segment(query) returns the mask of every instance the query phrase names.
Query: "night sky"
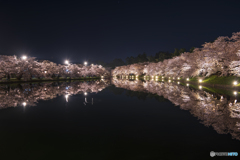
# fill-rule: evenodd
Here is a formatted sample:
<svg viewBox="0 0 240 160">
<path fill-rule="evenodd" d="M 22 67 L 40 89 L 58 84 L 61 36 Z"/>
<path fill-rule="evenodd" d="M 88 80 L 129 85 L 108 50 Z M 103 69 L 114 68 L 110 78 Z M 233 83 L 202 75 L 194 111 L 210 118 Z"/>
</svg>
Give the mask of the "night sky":
<svg viewBox="0 0 240 160">
<path fill-rule="evenodd" d="M 24 54 L 42 59 L 47 59 L 59 63 L 63 63 L 66 58 L 73 62 L 82 62 L 86 60 L 94 61 L 99 60 L 109 61 L 115 58 L 120 58 L 124 59 L 128 56 L 136 56 L 145 52 L 149 55 L 153 55 L 159 51 L 166 51 L 173 52 L 175 48 L 186 48 L 188 51 L 192 46 L 199 47 L 205 42 L 213 41 L 219 36 L 231 36 L 232 32 L 236 32 L 240 31 L 240 0 L 230 1 L 232 0 L 225 1 L 217 0 L 197 1 L 193 0 L 189 1 L 153 0 L 112 0 L 107 1 L 101 0 L 96 1 L 90 0 L 72 1 L 0 1 L 0 54 L 7 55 L 15 55 L 20 56 Z"/>
</svg>

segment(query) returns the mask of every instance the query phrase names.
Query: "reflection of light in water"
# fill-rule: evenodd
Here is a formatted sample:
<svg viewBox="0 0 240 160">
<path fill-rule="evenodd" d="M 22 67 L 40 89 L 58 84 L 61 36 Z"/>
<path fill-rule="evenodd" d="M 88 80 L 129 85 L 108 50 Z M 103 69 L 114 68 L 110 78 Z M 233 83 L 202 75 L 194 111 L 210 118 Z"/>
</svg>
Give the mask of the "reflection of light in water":
<svg viewBox="0 0 240 160">
<path fill-rule="evenodd" d="M 68 99 L 69 95 L 65 95 L 66 101 L 67 103 L 68 101 Z"/>
<path fill-rule="evenodd" d="M 25 107 L 27 104 L 28 103 L 24 102 L 21 104 Z"/>
<path fill-rule="evenodd" d="M 232 99 L 229 100 L 222 95 L 219 101 L 218 96 L 213 96 L 211 93 L 200 91 L 204 89 L 200 82 L 196 89 L 192 90 L 189 83 L 185 83 L 185 86 L 182 86 L 180 81 L 176 81 L 177 83 L 165 83 L 149 82 L 145 82 L 140 86 L 132 87 L 132 82 L 128 82 L 123 85 L 117 87 L 119 87 L 136 91 L 140 91 L 152 93 L 156 94 L 160 96 L 166 97 L 174 104 L 180 106 L 180 108 L 186 110 L 190 110 L 192 114 L 198 117 L 205 124 L 203 125 L 211 126 L 220 133 L 231 133 L 234 138 L 240 139 L 238 132 L 234 132 L 237 130 L 240 131 L 240 123 L 238 123 L 238 127 L 235 128 L 234 123 L 236 124 L 236 120 L 240 122 L 240 104 L 237 100 L 238 91 L 235 92 L 236 96 L 233 93 L 231 97 L 236 97 Z M 232 117 L 237 118 L 232 120 Z M 230 111 L 231 115 L 230 117 L 229 112 Z M 168 82 L 170 79 L 165 81 Z M 172 82 L 175 80 L 171 79 Z M 231 101 L 233 103 L 228 103 Z M 120 82 L 117 83 L 121 84 Z M 234 92 L 233 89 L 232 93 Z"/>
</svg>

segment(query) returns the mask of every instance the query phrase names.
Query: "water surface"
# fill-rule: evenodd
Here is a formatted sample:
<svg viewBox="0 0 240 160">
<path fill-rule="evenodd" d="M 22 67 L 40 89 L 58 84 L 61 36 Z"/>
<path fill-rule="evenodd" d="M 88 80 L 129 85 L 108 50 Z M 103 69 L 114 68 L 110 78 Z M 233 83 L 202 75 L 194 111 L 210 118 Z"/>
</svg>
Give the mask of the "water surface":
<svg viewBox="0 0 240 160">
<path fill-rule="evenodd" d="M 145 82 L 113 79 L 112 81 L 107 80 L 88 82 L 72 82 L 25 84 L 9 86 L 4 85 L 0 87 L 0 138 L 0 157 L 3 159 L 22 159 L 97 159 L 135 160 L 143 159 L 208 159 L 210 151 L 221 152 L 239 152 L 240 129 L 240 116 L 238 98 L 237 96 L 228 96 L 199 90 L 175 83 L 159 82 L 149 81 Z"/>
</svg>

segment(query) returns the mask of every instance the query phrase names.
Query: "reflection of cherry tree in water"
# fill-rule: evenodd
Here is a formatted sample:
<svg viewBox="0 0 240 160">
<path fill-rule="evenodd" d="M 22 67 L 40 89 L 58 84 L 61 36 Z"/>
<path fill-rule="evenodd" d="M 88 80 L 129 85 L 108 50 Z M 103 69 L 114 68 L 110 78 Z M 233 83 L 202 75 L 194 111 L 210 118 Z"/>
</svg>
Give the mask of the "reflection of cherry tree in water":
<svg viewBox="0 0 240 160">
<path fill-rule="evenodd" d="M 217 97 L 207 92 L 200 90 L 192 90 L 185 86 L 180 85 L 173 83 L 161 83 L 153 81 L 148 81 L 143 83 L 142 81 L 133 81 L 113 79 L 112 82 L 116 87 L 123 88 L 130 90 L 145 92 L 148 92 L 153 94 L 157 94 L 158 96 L 162 96 L 170 101 L 174 104 L 182 109 L 190 111 L 190 113 L 197 117 L 205 126 L 211 126 L 220 134 L 226 134 L 230 133 L 233 138 L 240 140 L 240 104 L 235 98 L 228 100 L 222 96 Z"/>
<path fill-rule="evenodd" d="M 54 82 L 52 83 L 24 84 L 20 84 L 17 86 L 0 86 L 0 109 L 4 108 L 22 106 L 24 107 L 29 106 L 35 106 L 38 101 L 41 100 L 49 100 L 57 97 L 62 95 L 65 96 L 66 101 L 69 101 L 69 97 L 72 95 L 88 93 L 97 93 L 105 88 L 109 85 L 107 82 L 100 81 L 92 82 L 82 82 L 76 81 L 74 82 L 64 82 L 58 83 Z"/>
</svg>

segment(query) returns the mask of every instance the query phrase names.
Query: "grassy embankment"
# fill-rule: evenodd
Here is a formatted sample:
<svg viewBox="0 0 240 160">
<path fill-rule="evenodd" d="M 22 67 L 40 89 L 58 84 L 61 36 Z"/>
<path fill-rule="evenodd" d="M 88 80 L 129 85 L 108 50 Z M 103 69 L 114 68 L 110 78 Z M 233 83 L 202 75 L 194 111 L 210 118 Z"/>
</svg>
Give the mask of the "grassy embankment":
<svg viewBox="0 0 240 160">
<path fill-rule="evenodd" d="M 162 78 L 162 76 L 158 76 L 158 81 L 163 81 L 161 80 L 167 81 L 171 80 L 171 82 L 176 82 L 180 81 L 180 84 L 186 86 L 196 89 L 199 89 L 207 91 L 213 93 L 223 94 L 224 95 L 235 96 L 240 95 L 240 77 L 230 76 L 226 76 L 220 77 L 216 75 L 212 75 L 212 76 L 204 78 L 205 77 L 192 77 L 187 80 L 188 79 L 179 78 L 179 80 L 176 76 L 175 78 L 171 77 L 166 77 Z M 150 80 L 153 78 L 147 76 L 144 78 L 144 76 L 139 76 L 139 79 L 145 80 Z M 235 81 L 238 84 L 234 84 Z M 201 78 L 202 82 L 199 81 Z M 234 92 L 238 93 L 235 95 Z M 156 77 L 154 77 L 155 81 L 156 79 Z M 201 89 L 200 87 L 201 85 Z"/>
<path fill-rule="evenodd" d="M 163 78 L 166 82 L 166 80 L 177 81 L 183 81 L 187 83 L 191 82 L 200 83 L 204 85 L 205 84 L 209 84 L 226 85 L 231 86 L 240 87 L 240 77 L 230 76 L 225 76 L 221 77 L 214 75 L 212 75 L 212 76 L 204 78 L 202 77 L 195 77 L 189 78 L 189 80 L 181 78 L 177 79 L 178 78 L 173 79 L 173 77 L 166 77 L 162 78 L 162 76 L 158 76 L 158 80 L 161 81 Z M 152 78 L 153 77 L 148 77 L 146 76 L 145 80 L 151 80 Z M 139 76 L 140 79 L 144 79 L 144 76 Z M 236 81 L 237 83 L 237 85 L 234 85 L 233 82 Z M 202 82 L 199 82 L 199 79 L 202 79 Z M 154 78 L 155 80 L 155 77 Z"/>
</svg>

